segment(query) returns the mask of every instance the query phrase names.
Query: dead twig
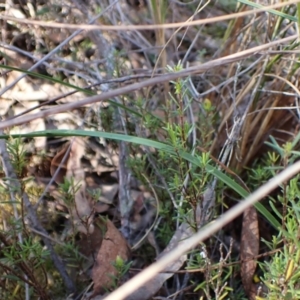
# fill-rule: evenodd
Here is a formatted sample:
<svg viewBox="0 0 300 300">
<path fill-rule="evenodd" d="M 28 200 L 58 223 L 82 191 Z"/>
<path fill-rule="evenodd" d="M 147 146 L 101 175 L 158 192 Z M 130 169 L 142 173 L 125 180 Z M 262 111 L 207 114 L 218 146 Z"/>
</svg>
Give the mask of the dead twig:
<svg viewBox="0 0 300 300">
<path fill-rule="evenodd" d="M 53 22 L 37 21 L 25 19 L 21 19 L 10 16 L 0 15 L 0 19 L 13 21 L 19 23 L 24 23 L 28 25 L 33 25 L 54 28 L 60 28 L 78 30 L 84 30 L 88 31 L 95 30 L 119 31 L 140 30 L 166 29 L 182 27 L 189 27 L 194 25 L 198 25 L 209 24 L 244 17 L 246 16 L 263 12 L 267 12 L 274 9 L 298 3 L 300 2 L 299 0 L 290 0 L 292 1 L 278 3 L 273 5 L 266 6 L 262 8 L 236 13 L 226 15 L 217 17 L 209 18 L 203 20 L 199 20 L 182 22 L 165 24 L 147 25 L 96 25 L 78 24 L 80 25 L 72 24 L 59 23 Z"/>
<path fill-rule="evenodd" d="M 59 113 L 72 110 L 85 105 L 88 105 L 121 95 L 122 94 L 126 94 L 142 88 L 185 77 L 201 73 L 216 67 L 235 62 L 255 54 L 257 55 L 262 51 L 276 45 L 286 43 L 294 40 L 298 38 L 298 35 L 292 35 L 292 36 L 278 40 L 242 51 L 237 53 L 213 60 L 209 62 L 200 65 L 187 68 L 181 71 L 163 75 L 140 82 L 136 83 L 120 88 L 113 90 L 75 102 L 70 103 L 59 106 L 33 114 L 10 120 L 0 122 L 0 129 L 2 129 L 26 123 L 38 118 L 42 118 Z"/>
</svg>

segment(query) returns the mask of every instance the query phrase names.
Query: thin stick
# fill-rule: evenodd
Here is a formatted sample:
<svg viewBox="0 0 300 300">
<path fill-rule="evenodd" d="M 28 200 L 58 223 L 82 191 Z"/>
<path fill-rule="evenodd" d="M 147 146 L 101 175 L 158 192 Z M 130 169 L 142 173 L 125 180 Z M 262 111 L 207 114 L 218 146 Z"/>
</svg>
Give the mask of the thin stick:
<svg viewBox="0 0 300 300">
<path fill-rule="evenodd" d="M 88 105 L 121 95 L 122 94 L 126 94 L 142 88 L 154 85 L 184 77 L 190 76 L 196 74 L 202 73 L 213 68 L 231 63 L 248 57 L 255 54 L 263 55 L 260 52 L 273 46 L 289 42 L 298 38 L 298 35 L 294 35 L 289 37 L 278 40 L 262 45 L 258 46 L 233 54 L 220 58 L 211 61 L 203 64 L 187 68 L 177 72 L 166 74 L 140 82 L 129 85 L 94 96 L 86 98 L 80 101 L 69 103 L 36 113 L 5 121 L 0 122 L 0 129 L 2 129 L 26 123 L 39 118 L 44 118 L 50 115 L 72 110 L 85 105 Z"/>
<path fill-rule="evenodd" d="M 272 12 L 272 9 L 278 8 L 286 6 L 300 2 L 299 0 L 292 0 L 287 2 L 281 2 L 273 5 L 262 7 L 264 8 L 250 10 L 242 12 L 229 14 L 227 15 L 210 18 L 199 20 L 174 23 L 163 24 L 147 25 L 93 25 L 81 24 L 70 24 L 51 22 L 39 21 L 24 19 L 20 19 L 10 16 L 0 15 L 0 19 L 13 21 L 17 23 L 24 23 L 27 25 L 33 25 L 46 27 L 51 28 L 82 30 L 90 31 L 93 30 L 121 31 L 138 30 L 143 30 L 166 29 L 182 27 L 189 27 L 195 25 L 200 25 L 214 23 L 247 16 L 253 14 L 265 12 L 271 13 L 275 14 L 277 12 Z"/>
</svg>

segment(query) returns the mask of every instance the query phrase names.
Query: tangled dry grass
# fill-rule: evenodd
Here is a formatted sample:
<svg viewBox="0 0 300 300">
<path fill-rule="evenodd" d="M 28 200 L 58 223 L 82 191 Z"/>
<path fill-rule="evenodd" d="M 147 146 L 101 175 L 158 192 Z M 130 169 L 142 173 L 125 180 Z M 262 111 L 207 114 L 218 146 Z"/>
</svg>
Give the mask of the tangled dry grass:
<svg viewBox="0 0 300 300">
<path fill-rule="evenodd" d="M 272 135 L 280 146 L 294 139 L 299 132 L 298 35 L 298 22 L 261 10 L 254 13 L 252 7 L 241 2 L 168 0 L 43 1 L 13 2 L 1 6 L 1 53 L 0 128 L 7 134 L 22 134 L 55 129 L 117 132 L 163 142 L 170 141 L 166 126 L 188 123 L 192 129 L 188 136 L 181 136 L 192 152 L 210 153 L 213 162 L 242 185 L 247 181 L 247 170 L 263 159 L 269 148 L 265 143 Z M 88 138 L 67 142 L 65 138 L 56 138 L 44 136 L 23 141 L 26 154 L 26 167 L 13 176 L 23 181 L 31 176 L 36 180 L 21 186 L 22 191 L 30 194 L 30 199 L 14 210 L 3 201 L 3 212 L 0 228 L 0 247 L 9 247 L 33 233 L 35 243 L 46 245 L 59 275 L 45 264 L 35 272 L 26 268 L 33 268 L 34 264 L 21 262 L 10 268 L 6 267 L 7 254 L 0 255 L 0 268 L 6 276 L 0 283 L 0 295 L 7 300 L 14 290 L 16 299 L 51 299 L 99 299 L 105 295 L 103 273 L 114 274 L 114 282 L 109 282 L 109 291 L 115 289 L 130 277 L 150 263 L 178 239 L 178 229 L 183 231 L 182 239 L 191 234 L 185 222 L 173 221 L 158 211 L 159 202 L 163 202 L 162 209 L 173 211 L 178 207 L 164 168 L 177 169 L 174 165 L 159 167 L 159 155 L 151 148 L 129 146 L 123 142 L 117 144 L 106 139 Z M 199 276 L 181 275 L 179 269 L 189 264 L 185 261 L 175 263 L 167 276 L 158 278 L 142 293 L 138 292 L 129 299 L 149 299 L 153 296 L 181 299 L 220 299 L 225 287 L 219 282 L 214 295 L 210 294 L 211 286 L 194 291 L 199 281 L 208 282 L 213 277 L 212 273 L 201 271 Z M 216 238 L 200 253 L 207 257 L 211 255 L 213 261 L 222 258 L 227 264 L 239 250 L 241 239 L 231 223 L 221 239 L 228 252 L 216 251 Z M 125 261 L 129 258 L 125 244 L 129 243 L 134 251 L 131 268 L 114 273 L 109 264 L 105 270 L 95 267 L 95 261 L 103 263 L 111 247 L 102 241 L 116 240 L 123 252 L 113 254 Z M 72 191 L 76 207 L 61 200 L 63 191 L 58 185 L 64 183 L 64 177 L 83 183 Z M 241 287 L 241 278 L 236 279 L 233 271 L 231 275 L 231 289 L 236 288 L 240 294 L 230 291 L 231 299 L 255 298 L 247 286 Z M 170 224 L 171 232 L 164 231 L 163 238 L 153 235 L 146 242 L 142 237 L 154 219 L 156 225 Z M 286 3 L 274 3 L 273 8 L 291 17 L 297 16 L 297 0 Z M 236 196 L 229 190 L 218 195 L 224 202 L 214 214 L 220 215 Z M 21 233 L 13 235 L 14 227 L 10 218 L 20 219 L 23 227 Z M 10 280 L 8 276 L 15 276 L 14 268 L 25 273 L 20 277 L 24 284 Z M 68 244 L 78 247 L 76 260 L 72 255 L 68 261 Z M 184 88 L 179 96 L 176 84 L 181 77 Z M 189 195 L 187 184 L 180 187 L 182 194 Z M 27 213 L 37 222 L 28 226 Z M 63 257 L 67 266 L 60 265 L 58 256 Z M 146 163 L 139 160 L 143 154 L 147 157 Z M 5 172 L 5 162 L 2 177 L 14 174 Z M 116 228 L 121 228 L 125 243 Z M 89 233 L 91 223 L 97 230 Z M 76 227 L 76 235 L 69 234 Z M 94 288 L 87 288 L 93 280 Z M 229 237 L 235 242 L 225 242 Z M 111 220 L 105 223 L 103 216 Z M 8 154 L 2 149 L 2 156 Z"/>
</svg>

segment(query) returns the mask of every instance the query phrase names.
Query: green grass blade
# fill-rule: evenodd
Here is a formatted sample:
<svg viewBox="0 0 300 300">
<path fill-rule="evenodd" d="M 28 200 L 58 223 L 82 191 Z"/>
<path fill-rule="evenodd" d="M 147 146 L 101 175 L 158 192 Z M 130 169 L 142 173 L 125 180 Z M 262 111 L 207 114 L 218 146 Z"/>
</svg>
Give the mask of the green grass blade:
<svg viewBox="0 0 300 300">
<path fill-rule="evenodd" d="M 276 15 L 285 19 L 287 19 L 294 22 L 297 22 L 297 18 L 295 17 L 281 12 L 273 9 L 266 9 L 266 11 L 272 14 Z M 238 2 L 248 5 L 254 8 L 259 8 L 257 9 L 265 8 L 265 6 L 248 0 L 238 0 Z"/>
<path fill-rule="evenodd" d="M 58 83 L 67 87 L 68 87 L 72 88 L 76 90 L 84 93 L 91 96 L 96 94 L 95 92 L 88 89 L 81 88 L 77 86 L 70 84 L 61 80 L 57 78 L 45 75 L 35 72 L 29 71 L 27 70 L 14 67 L 1 64 L 0 63 L 0 68 L 12 71 L 17 71 L 37 78 L 46 80 L 54 83 Z"/>
<path fill-rule="evenodd" d="M 58 83 L 64 86 L 71 88 L 78 91 L 78 92 L 82 92 L 89 96 L 93 96 L 97 94 L 95 92 L 90 90 L 91 89 L 81 88 L 79 87 L 60 80 L 60 79 L 37 73 L 26 70 L 0 64 L 0 70 L 1 68 L 13 71 L 17 71 L 21 73 L 24 73 L 31 76 L 49 81 L 54 83 Z M 134 110 L 124 105 L 115 102 L 111 100 L 107 99 L 105 101 L 116 107 L 118 107 L 140 118 L 142 118 L 142 114 L 141 114 Z"/>
<path fill-rule="evenodd" d="M 0 139 L 16 138 L 27 137 L 25 138 L 44 137 L 70 137 L 74 136 L 87 137 L 85 136 L 110 139 L 120 141 L 128 142 L 141 145 L 155 148 L 159 150 L 164 151 L 173 155 L 179 155 L 184 159 L 195 165 L 200 166 L 199 157 L 196 157 L 188 153 L 175 148 L 167 144 L 140 137 L 114 133 L 98 131 L 72 130 L 47 130 L 45 131 L 41 131 L 25 134 L 4 135 L 0 135 Z M 243 198 L 248 197 L 248 192 L 231 178 L 216 168 L 208 164 L 206 166 L 207 171 L 231 188 L 236 192 Z M 280 225 L 278 222 L 261 203 L 257 203 L 255 206 L 262 215 L 277 229 Z"/>
</svg>

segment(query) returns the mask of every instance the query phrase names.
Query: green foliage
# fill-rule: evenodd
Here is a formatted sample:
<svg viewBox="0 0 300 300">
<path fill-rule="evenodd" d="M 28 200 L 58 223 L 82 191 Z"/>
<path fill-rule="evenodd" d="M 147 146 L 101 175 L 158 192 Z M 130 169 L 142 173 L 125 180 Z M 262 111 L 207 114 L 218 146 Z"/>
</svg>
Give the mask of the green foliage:
<svg viewBox="0 0 300 300">
<path fill-rule="evenodd" d="M 65 203 L 68 206 L 73 207 L 74 205 L 74 196 L 76 193 L 80 188 L 80 183 L 75 183 L 73 178 L 70 179 L 64 178 L 64 182 L 60 184 L 59 185 L 59 192 L 61 193 L 62 199 Z"/>
<path fill-rule="evenodd" d="M 231 254 L 231 247 L 224 257 L 224 253 L 223 244 L 220 244 L 219 253 L 220 251 L 220 259 L 218 263 L 213 265 L 211 260 L 208 255 L 205 245 L 202 246 L 202 251 L 199 253 L 193 256 L 193 260 L 190 260 L 189 263 L 190 264 L 189 269 L 197 268 L 201 267 L 204 271 L 205 280 L 196 286 L 195 291 L 202 290 L 207 298 L 208 299 L 227 299 L 231 291 L 232 293 L 232 288 L 227 287 L 228 281 L 232 275 L 233 268 L 225 266 L 230 258 Z"/>
<path fill-rule="evenodd" d="M 0 241 L 1 245 L 0 260 L 0 267 L 2 282 L 6 282 L 5 289 L 0 288 L 0 299 L 19 299 L 18 295 L 26 293 L 32 298 L 37 297 L 47 300 L 59 296 L 65 297 L 65 288 L 60 276 L 54 266 L 52 252 L 44 245 L 40 235 L 34 234 L 38 231 L 41 235 L 45 234 L 35 228 L 29 220 L 27 211 L 23 202 L 23 193 L 27 189 L 32 207 L 36 199 L 41 193 L 38 187 L 31 186 L 32 178 L 28 178 L 24 177 L 24 171 L 28 164 L 25 151 L 21 139 L 10 140 L 7 144 L 8 151 L 14 171 L 18 177 L 18 180 L 5 177 L 6 187 L 1 191 L 2 199 L 0 203 L 3 218 L 0 227 Z M 65 241 L 56 245 L 56 250 L 66 262 L 69 271 L 75 266 L 77 270 L 81 267 L 84 258 L 79 253 L 73 241 L 69 242 Z M 66 181 L 60 185 L 60 190 L 64 201 L 70 205 L 74 205 L 74 194 L 78 188 L 72 180 Z M 26 189 L 26 184 L 30 184 L 30 188 Z M 6 201 L 6 197 L 11 200 Z"/>
<path fill-rule="evenodd" d="M 300 226 L 299 220 L 300 214 L 299 198 L 300 192 L 299 180 L 300 176 L 298 175 L 288 182 L 282 184 L 275 196 L 269 198 L 269 204 L 273 213 L 282 223 L 278 230 L 277 234 L 272 236 L 272 241 L 263 240 L 272 255 L 267 259 L 259 263 L 262 274 L 261 278 L 262 284 L 261 292 L 256 300 L 269 299 L 299 299 L 299 284 L 300 274 L 297 267 L 299 263 L 300 255 L 299 230 Z M 265 160 L 259 165 L 255 169 L 251 170 L 251 182 L 255 185 L 272 177 L 280 170 L 284 167 L 285 168 L 299 158 L 299 152 L 295 150 L 296 142 L 299 138 L 299 134 L 293 142 L 288 142 L 280 146 L 274 138 L 270 138 L 271 142 L 266 143 L 277 152 L 270 152 Z"/>
<path fill-rule="evenodd" d="M 248 190 L 228 172 L 224 171 L 210 153 L 215 134 L 219 129 L 224 113 L 213 98 L 204 98 L 196 115 L 197 121 L 188 119 L 193 110 L 195 95 L 191 95 L 190 78 L 175 80 L 169 83 L 169 94 L 165 94 L 158 108 L 166 118 L 156 116 L 148 107 L 148 92 L 143 91 L 136 97 L 127 94 L 108 101 L 109 106 L 96 114 L 92 120 L 91 130 L 50 130 L 9 136 L 2 134 L 0 138 L 8 139 L 8 148 L 14 170 L 19 180 L 5 177 L 0 189 L 4 220 L 0 228 L 1 251 L 0 256 L 0 269 L 3 273 L 7 290 L 0 289 L 0 299 L 14 299 L 26 292 L 31 298 L 54 299 L 66 297 L 64 283 L 54 266 L 49 250 L 43 245 L 40 235 L 28 221 L 26 208 L 23 202 L 24 191 L 29 191 L 30 202 L 34 203 L 42 191 L 25 185 L 32 179 L 23 174 L 28 164 L 22 138 L 47 137 L 97 137 L 115 141 L 114 148 L 121 142 L 128 143 L 129 155 L 126 163 L 140 183 L 153 186 L 158 193 L 160 222 L 155 228 L 156 237 L 161 248 L 166 246 L 180 223 L 188 223 L 194 230 L 198 231 L 197 208 L 204 209 L 204 194 L 214 182 L 215 201 L 214 206 L 203 213 L 207 218 L 202 226 L 219 216 L 227 205 L 223 200 L 227 196 L 242 199 L 248 196 Z M 299 205 L 299 175 L 279 186 L 278 191 L 254 206 L 276 231 L 271 240 L 263 240 L 272 254 L 260 264 L 264 294 L 256 299 L 300 299 L 299 286 L 300 274 L 297 268 L 300 262 L 299 231 L 300 210 Z M 187 255 L 186 269 L 194 271 L 201 268 L 200 280 L 198 275 L 189 277 L 193 285 L 193 291 L 199 299 L 245 299 L 242 289 L 233 290 L 240 284 L 236 277 L 236 267 L 231 265 L 231 260 L 236 258 L 232 244 L 226 246 L 223 242 L 223 231 Z M 273 150 L 263 159 L 259 158 L 246 172 L 246 186 L 253 191 L 298 159 L 300 154 L 296 147 L 300 138 L 300 134 L 295 140 L 281 145 L 272 136 L 267 144 Z M 69 237 L 65 228 L 63 243 L 53 240 L 55 250 L 66 264 L 67 271 L 78 285 L 83 284 L 78 277 L 86 260 L 77 248 L 75 229 Z M 88 64 L 89 68 L 101 78 L 104 74 L 113 79 L 133 72 L 128 68 L 127 45 L 121 50 L 113 50 L 109 60 L 110 68 L 103 62 Z M 298 20 L 290 12 L 290 7 L 279 10 L 269 9 L 267 13 L 277 18 L 274 24 L 268 24 L 273 30 L 267 38 L 273 40 L 279 38 L 283 26 L 288 27 L 284 21 L 299 22 L 299 3 L 297 9 Z M 55 76 L 47 76 L 13 67 L 0 65 L 3 69 L 19 72 L 82 92 L 87 95 L 96 95 L 94 91 L 77 87 L 67 82 L 65 74 L 55 71 Z M 248 43 L 255 44 L 259 38 L 255 32 L 252 38 L 250 30 L 260 19 L 247 24 L 247 33 L 241 28 L 229 28 L 225 41 L 240 46 L 230 35 L 238 37 L 246 48 Z M 147 2 L 151 9 L 153 23 L 162 24 L 166 22 L 169 12 L 168 0 L 152 0 Z M 74 196 L 81 186 L 70 179 L 60 184 L 58 190 L 64 205 L 74 209 Z M 113 264 L 118 273 L 113 277 L 113 288 L 120 286 L 124 276 L 131 267 L 131 262 L 125 262 L 118 256 Z M 82 59 L 80 47 L 86 50 L 92 46 L 91 41 L 84 38 L 79 47 L 71 42 L 69 58 L 75 61 Z M 253 70 L 248 75 L 271 73 L 282 57 L 281 53 L 266 60 L 266 70 Z M 61 5 L 43 6 L 35 15 L 51 18 L 52 14 L 61 14 Z M 155 46 L 167 54 L 167 42 L 164 28 L 155 31 L 157 39 Z M 216 36 L 223 35 L 224 27 L 223 22 L 220 28 L 217 24 L 196 29 Z M 194 1 L 177 1 L 182 6 L 193 9 L 193 19 L 203 8 Z M 202 60 L 210 55 L 208 41 L 196 49 Z M 158 53 L 154 48 L 145 57 L 153 64 L 157 64 Z M 189 29 L 176 31 L 183 44 L 190 33 Z M 256 9 L 264 6 L 247 0 L 238 0 L 243 4 Z M 179 61 L 174 67 L 167 67 L 167 72 L 176 72 L 184 69 Z M 211 80 L 211 84 L 226 102 L 228 96 Z M 238 99 L 227 80 L 226 88 L 230 98 Z M 100 198 L 101 190 L 95 190 L 89 194 L 94 201 Z M 126 134 L 120 134 L 119 121 L 120 114 L 124 114 L 123 128 Z M 294 75 L 299 67 L 296 61 L 289 72 L 289 76 Z M 220 1 L 233 11 L 233 1 Z M 293 50 L 299 44 L 295 43 L 280 50 Z M 93 9 L 98 14 L 104 7 L 97 5 Z M 110 20 L 102 16 L 101 23 L 110 24 Z M 254 96 L 258 104 L 261 92 L 256 92 Z M 150 252 L 141 250 L 142 255 L 153 256 Z M 35 50 L 48 53 L 48 49 L 42 48 Z M 241 76 L 237 71 L 235 81 Z M 70 216 L 66 213 L 60 212 L 66 218 Z M 285 73 L 290 69 L 284 64 Z M 87 82 L 93 82 L 92 78 L 88 77 Z M 162 67 L 166 63 L 162 57 Z M 239 105 L 239 99 L 233 105 Z M 58 237 L 54 229 L 53 236 Z M 109 41 L 114 41 L 116 34 Z M 263 90 L 265 77 L 261 86 Z"/>
<path fill-rule="evenodd" d="M 267 9 L 267 13 L 268 12 L 271 14 L 279 16 L 284 20 L 284 19 L 292 21 L 297 22 L 297 18 L 291 15 L 283 13 L 283 12 L 275 10 L 276 9 Z M 265 6 L 260 4 L 259 4 L 252 1 L 246 0 L 238 0 L 238 2 L 243 3 L 257 9 L 263 8 Z"/>
<path fill-rule="evenodd" d="M 9 137 L 11 138 L 18 137 L 17 142 L 22 137 L 32 137 L 43 136 L 47 137 L 58 136 L 90 136 L 128 142 L 158 149 L 155 155 L 156 171 L 152 170 L 150 174 L 153 184 L 158 186 L 162 184 L 155 172 L 159 172 L 162 177 L 167 178 L 166 187 L 173 196 L 173 202 L 167 201 L 161 206 L 159 214 L 165 221 L 157 230 L 157 236 L 160 243 L 165 247 L 176 229 L 175 223 L 186 222 L 197 231 L 197 204 L 203 200 L 203 195 L 213 179 L 217 178 L 219 182 L 218 186 L 223 189 L 227 186 L 244 198 L 249 194 L 244 188 L 228 175 L 219 170 L 208 152 L 197 150 L 209 148 L 211 140 L 209 137 L 214 127 L 218 121 L 216 109 L 208 99 L 203 103 L 203 111 L 199 112 L 199 124 L 191 124 L 185 120 L 186 113 L 189 108 L 190 102 L 187 86 L 187 81 L 179 79 L 173 82 L 174 90 L 166 106 L 173 109 L 168 111 L 168 121 L 159 120 L 148 113 L 144 119 L 146 128 L 158 128 L 160 122 L 164 122 L 163 129 L 167 139 L 164 143 L 134 136 L 109 132 L 78 130 L 52 130 Z M 191 268 L 206 267 L 205 280 L 203 284 L 197 284 L 195 291 L 202 291 L 209 299 L 225 299 L 230 291 L 227 285 L 233 273 L 232 268 L 224 267 L 230 256 L 231 250 L 223 257 L 222 243 L 220 249 L 221 258 L 216 269 L 207 268 L 213 261 L 207 254 L 205 259 L 199 254 L 191 255 L 188 263 Z M 148 167 L 148 156 L 144 154 L 140 155 L 138 146 L 130 148 L 135 155 L 126 162 L 137 178 L 146 184 L 142 175 Z M 74 244 L 74 239 L 62 245 L 57 245 L 56 249 L 61 256 L 65 258 L 68 267 L 72 268 L 82 264 L 82 259 Z M 273 165 L 273 169 L 265 170 L 264 165 L 251 171 L 250 177 L 253 181 L 253 187 L 258 187 L 262 180 L 266 181 L 275 170 L 279 157 L 270 154 L 269 158 Z M 59 191 L 66 206 L 73 207 L 74 203 L 74 196 L 80 185 L 75 185 L 73 179 L 65 181 L 59 185 Z M 115 263 L 118 273 L 114 278 L 116 288 L 119 284 L 121 279 L 130 266 L 118 258 Z M 286 161 L 291 159 L 291 154 L 296 155 L 291 144 L 287 144 L 283 150 L 274 140 L 273 146 Z M 280 224 L 276 218 L 262 205 L 258 204 L 258 208 L 274 227 L 278 228 Z M 21 143 L 10 151 L 19 163 L 15 165 L 16 170 L 25 163 L 23 156 L 17 150 Z M 189 138 L 196 129 L 195 125 L 201 127 L 201 138 L 193 143 L 189 142 Z M 110 128 L 113 116 L 113 110 L 110 114 L 101 116 L 104 127 Z M 217 213 L 220 202 L 216 202 L 213 212 L 205 213 L 212 219 Z M 142 102 L 138 105 L 142 110 Z M 9 138 L 5 134 L 1 138 Z M 211 290 L 214 290 L 214 295 L 211 295 Z M 182 67 L 178 65 L 174 70 Z M 97 197 L 97 192 L 93 197 Z M 50 271 L 52 266 L 48 266 Z"/>
<path fill-rule="evenodd" d="M 119 282 L 123 279 L 124 275 L 128 272 L 131 266 L 132 262 L 126 262 L 119 256 L 117 256 L 116 260 L 111 264 L 115 267 L 117 274 L 118 275 L 111 275 L 111 276 L 113 280 L 113 288 L 117 288 L 119 286 Z"/>
<path fill-rule="evenodd" d="M 21 139 L 13 139 L 15 140 L 11 140 L 9 144 L 8 142 L 8 151 L 11 156 L 12 158 L 13 156 L 12 164 L 16 173 L 18 177 L 21 177 L 24 169 L 26 165 L 25 151 L 23 146 L 22 143 Z"/>
</svg>

